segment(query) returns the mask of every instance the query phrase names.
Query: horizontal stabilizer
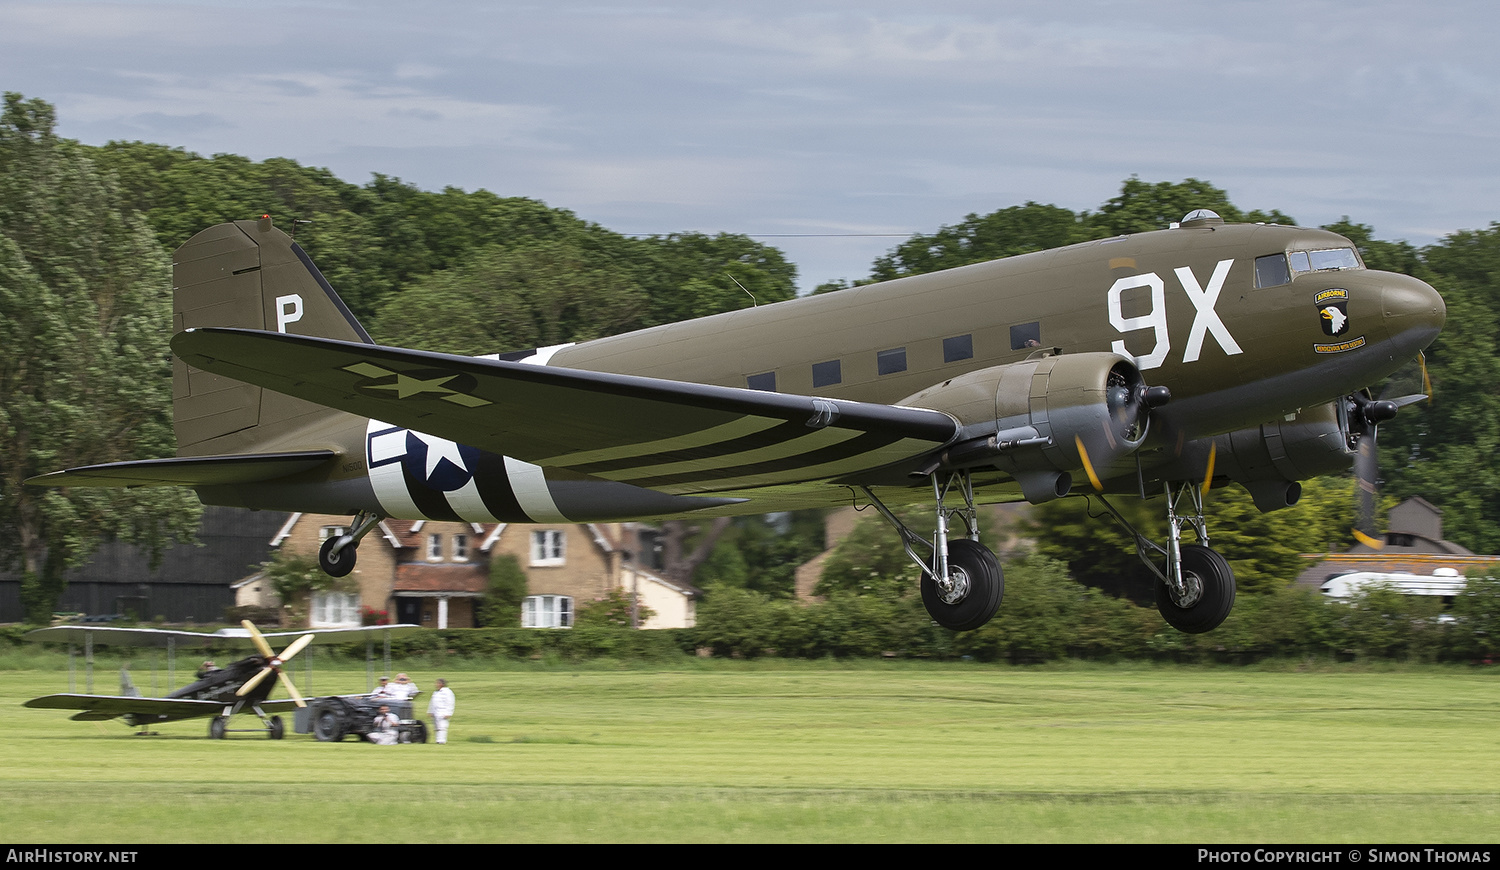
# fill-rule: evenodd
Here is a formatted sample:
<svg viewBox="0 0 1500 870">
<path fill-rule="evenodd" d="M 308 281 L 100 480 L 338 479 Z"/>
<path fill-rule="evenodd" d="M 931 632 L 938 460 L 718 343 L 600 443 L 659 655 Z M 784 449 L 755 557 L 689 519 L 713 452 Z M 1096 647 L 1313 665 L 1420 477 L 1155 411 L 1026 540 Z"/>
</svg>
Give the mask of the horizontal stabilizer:
<svg viewBox="0 0 1500 870">
<path fill-rule="evenodd" d="M 156 459 L 119 462 L 79 467 L 29 478 L 25 483 L 40 486 L 120 487 L 151 486 L 205 486 L 234 485 L 268 481 L 311 470 L 337 456 L 331 449 L 291 452 Z"/>
</svg>

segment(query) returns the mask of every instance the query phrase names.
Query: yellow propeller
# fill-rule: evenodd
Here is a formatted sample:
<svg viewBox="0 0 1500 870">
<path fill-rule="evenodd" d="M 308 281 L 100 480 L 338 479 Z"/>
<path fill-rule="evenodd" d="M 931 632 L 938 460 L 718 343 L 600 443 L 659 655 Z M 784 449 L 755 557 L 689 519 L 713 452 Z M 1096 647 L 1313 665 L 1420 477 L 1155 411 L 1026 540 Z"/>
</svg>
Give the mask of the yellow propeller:
<svg viewBox="0 0 1500 870">
<path fill-rule="evenodd" d="M 306 703 L 287 676 L 282 672 L 280 666 L 290 659 L 312 642 L 316 635 L 310 633 L 297 637 L 279 656 L 275 653 L 258 629 L 248 620 L 244 620 L 241 625 L 248 630 L 256 648 L 267 661 L 266 666 L 245 682 L 236 692 L 236 696 L 243 697 L 252 691 L 272 673 L 276 674 L 297 706 L 305 707 Z"/>
</svg>

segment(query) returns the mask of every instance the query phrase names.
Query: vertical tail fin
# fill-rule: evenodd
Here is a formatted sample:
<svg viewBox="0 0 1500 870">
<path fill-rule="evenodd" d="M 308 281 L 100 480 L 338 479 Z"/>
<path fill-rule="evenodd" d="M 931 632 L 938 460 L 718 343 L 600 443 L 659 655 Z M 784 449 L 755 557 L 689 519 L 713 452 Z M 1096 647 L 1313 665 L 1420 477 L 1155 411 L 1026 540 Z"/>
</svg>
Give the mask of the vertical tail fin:
<svg viewBox="0 0 1500 870">
<path fill-rule="evenodd" d="M 174 253 L 174 333 L 191 328 L 214 326 L 270 330 L 369 343 L 371 339 L 304 251 L 266 216 L 256 221 L 239 221 L 215 226 L 198 233 Z M 239 453 L 266 449 L 273 435 L 285 435 L 346 414 L 196 369 L 174 359 L 174 419 L 179 456 Z"/>
</svg>

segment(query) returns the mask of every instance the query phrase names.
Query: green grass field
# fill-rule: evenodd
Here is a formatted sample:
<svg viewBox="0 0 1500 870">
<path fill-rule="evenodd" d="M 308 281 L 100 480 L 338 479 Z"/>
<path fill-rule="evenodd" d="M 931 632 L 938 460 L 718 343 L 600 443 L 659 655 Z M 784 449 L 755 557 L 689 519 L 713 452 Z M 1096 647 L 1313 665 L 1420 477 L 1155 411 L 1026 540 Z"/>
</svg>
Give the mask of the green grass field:
<svg viewBox="0 0 1500 870">
<path fill-rule="evenodd" d="M 1074 665 L 1036 669 L 972 664 L 687 661 L 676 667 L 641 669 L 536 664 L 486 672 L 407 667 L 422 688 L 449 675 L 460 702 L 450 745 L 384 747 L 355 743 L 322 744 L 299 734 L 277 743 L 249 733 L 209 742 L 204 720 L 164 725 L 158 737 L 135 737 L 120 723 L 74 723 L 64 713 L 20 708 L 27 696 L 67 689 L 66 673 L 56 668 L 0 671 L 0 804 L 10 840 L 62 843 L 137 842 L 799 841 L 1193 842 L 1462 843 L 1494 841 L 1500 823 L 1500 670 L 1456 668 L 1170 668 Z M 315 689 L 361 690 L 366 680 L 363 668 L 316 671 Z M 102 666 L 95 690 L 114 692 L 114 673 Z"/>
</svg>

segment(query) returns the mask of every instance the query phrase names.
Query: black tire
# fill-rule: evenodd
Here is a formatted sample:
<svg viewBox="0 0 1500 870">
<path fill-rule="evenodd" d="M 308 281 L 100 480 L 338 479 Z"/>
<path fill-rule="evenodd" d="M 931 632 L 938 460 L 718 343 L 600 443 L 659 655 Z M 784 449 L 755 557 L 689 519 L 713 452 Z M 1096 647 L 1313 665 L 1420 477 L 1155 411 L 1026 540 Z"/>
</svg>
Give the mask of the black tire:
<svg viewBox="0 0 1500 870">
<path fill-rule="evenodd" d="M 340 550 L 336 554 L 332 551 L 339 538 L 335 536 L 327 539 L 320 548 L 319 559 L 320 568 L 329 576 L 338 577 L 347 576 L 354 568 L 357 558 L 357 544 L 352 543 Z"/>
<path fill-rule="evenodd" d="M 1165 583 L 1159 579 L 1156 583 L 1156 594 L 1158 610 L 1167 623 L 1181 632 L 1195 634 L 1208 632 L 1219 626 L 1231 612 L 1234 603 L 1236 590 L 1232 569 L 1222 555 L 1207 547 L 1199 545 L 1182 545 L 1181 550 L 1181 565 L 1190 600 L 1183 603 L 1176 601 Z"/>
<path fill-rule="evenodd" d="M 422 720 L 415 720 L 410 731 L 410 742 L 417 744 L 425 744 L 428 740 L 428 730 L 425 724 Z"/>
<path fill-rule="evenodd" d="M 210 721 L 209 730 L 209 735 L 210 739 L 225 739 L 227 728 L 227 717 L 223 716 L 216 716 Z"/>
<path fill-rule="evenodd" d="M 282 718 L 278 716 L 274 716 L 270 718 L 267 732 L 269 740 L 280 740 L 284 738 L 285 728 Z"/>
<path fill-rule="evenodd" d="M 314 722 L 314 735 L 317 740 L 325 742 L 338 742 L 342 740 L 345 732 L 343 718 L 338 711 L 325 708 L 318 713 Z"/>
<path fill-rule="evenodd" d="M 932 619 L 945 628 L 956 631 L 974 630 L 984 625 L 995 615 L 1003 596 L 1004 586 L 1003 572 L 995 555 L 987 548 L 975 541 L 964 539 L 949 541 L 948 556 L 950 576 L 968 583 L 968 589 L 952 601 L 945 601 L 940 590 L 929 574 L 924 573 L 921 582 L 921 592 L 923 603 Z"/>
</svg>

